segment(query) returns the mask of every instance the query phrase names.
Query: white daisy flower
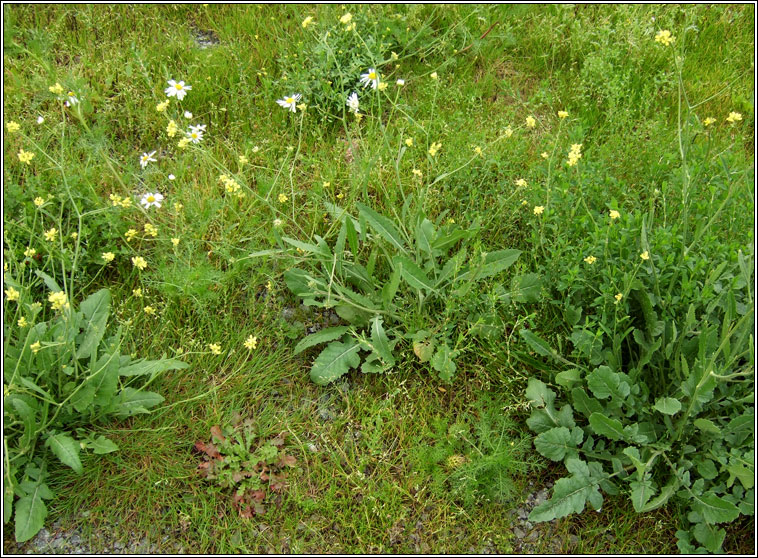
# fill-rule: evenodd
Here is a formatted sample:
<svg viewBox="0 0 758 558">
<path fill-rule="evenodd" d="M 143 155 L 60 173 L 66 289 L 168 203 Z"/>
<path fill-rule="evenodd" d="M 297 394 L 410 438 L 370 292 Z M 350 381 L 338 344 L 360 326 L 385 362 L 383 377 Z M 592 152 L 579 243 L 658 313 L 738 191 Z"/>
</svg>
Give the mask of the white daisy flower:
<svg viewBox="0 0 758 558">
<path fill-rule="evenodd" d="M 398 86 L 403 86 L 405 83 L 406 82 L 402 79 L 397 79 L 397 82 L 396 82 Z"/>
<path fill-rule="evenodd" d="M 140 203 L 145 206 L 146 209 L 152 206 L 159 208 L 161 207 L 161 203 L 165 197 L 161 194 L 157 192 L 155 193 L 147 193 L 142 196 Z"/>
<path fill-rule="evenodd" d="M 202 140 L 203 136 L 206 126 L 204 125 L 198 125 L 196 126 L 190 126 L 189 130 L 186 134 L 186 137 L 193 143 L 197 144 Z"/>
<path fill-rule="evenodd" d="M 348 96 L 346 104 L 353 113 L 358 113 L 359 109 L 359 100 L 356 92 L 354 92 Z"/>
<path fill-rule="evenodd" d="M 189 111 L 185 111 L 184 113 L 184 117 L 187 119 L 191 119 L 193 118 L 193 114 Z"/>
<path fill-rule="evenodd" d="M 296 106 L 302 97 L 301 94 L 293 94 L 282 99 L 275 101 L 282 107 L 291 110 L 292 113 L 296 112 Z"/>
<path fill-rule="evenodd" d="M 177 82 L 174 80 L 168 80 L 169 87 L 164 90 L 165 94 L 169 97 L 176 96 L 178 100 L 182 100 L 186 95 L 187 91 L 191 90 L 193 88 L 191 86 L 187 85 L 182 81 Z"/>
<path fill-rule="evenodd" d="M 44 117 L 40 116 L 38 116 L 37 120 L 37 124 L 42 124 L 44 121 L 45 120 Z"/>
<path fill-rule="evenodd" d="M 176 178 L 174 174 L 169 174 L 168 177 L 169 180 L 175 180 L 175 178 Z"/>
<path fill-rule="evenodd" d="M 374 68 L 370 68 L 366 74 L 362 74 L 360 82 L 364 88 L 371 83 L 372 88 L 375 89 L 378 87 L 379 81 L 379 77 L 378 73 Z"/>
<path fill-rule="evenodd" d="M 79 99 L 76 96 L 72 91 L 69 91 L 67 95 L 67 100 L 65 104 L 67 107 L 72 106 L 73 106 L 79 103 Z"/>
<path fill-rule="evenodd" d="M 156 152 L 157 151 L 153 151 L 149 153 L 143 153 L 142 157 L 140 159 L 140 163 L 143 169 L 144 168 L 145 168 L 149 162 L 157 162 L 157 161 L 153 156 Z"/>
</svg>

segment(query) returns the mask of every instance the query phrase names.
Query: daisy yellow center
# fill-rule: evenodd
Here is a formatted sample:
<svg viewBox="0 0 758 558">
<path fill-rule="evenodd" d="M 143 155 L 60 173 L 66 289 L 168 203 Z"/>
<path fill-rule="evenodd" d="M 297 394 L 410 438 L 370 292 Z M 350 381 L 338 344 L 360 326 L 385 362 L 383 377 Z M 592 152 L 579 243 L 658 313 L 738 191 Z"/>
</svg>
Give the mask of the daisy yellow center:
<svg viewBox="0 0 758 558">
<path fill-rule="evenodd" d="M 152 203 L 156 201 L 155 197 L 153 195 L 149 195 L 148 197 L 147 195 L 147 201 L 150 203 Z"/>
<path fill-rule="evenodd" d="M 294 103 L 294 98 L 292 97 L 287 97 L 286 100 L 286 102 L 290 104 Z"/>
<path fill-rule="evenodd" d="M 196 132 L 193 132 L 192 131 L 191 136 L 193 139 L 197 139 L 198 135 Z"/>
<path fill-rule="evenodd" d="M 142 158 L 142 161 L 147 161 L 149 157 L 148 155 L 144 155 Z"/>
<path fill-rule="evenodd" d="M 369 75 L 369 79 L 373 80 L 377 79 L 375 78 L 377 77 L 375 72 L 370 72 Z"/>
<path fill-rule="evenodd" d="M 176 89 L 179 90 L 183 89 L 183 88 L 182 84 L 178 83 L 175 86 Z"/>
<path fill-rule="evenodd" d="M 70 91 L 69 93 L 68 91 L 68 96 L 73 97 L 74 95 L 74 93 Z"/>
</svg>

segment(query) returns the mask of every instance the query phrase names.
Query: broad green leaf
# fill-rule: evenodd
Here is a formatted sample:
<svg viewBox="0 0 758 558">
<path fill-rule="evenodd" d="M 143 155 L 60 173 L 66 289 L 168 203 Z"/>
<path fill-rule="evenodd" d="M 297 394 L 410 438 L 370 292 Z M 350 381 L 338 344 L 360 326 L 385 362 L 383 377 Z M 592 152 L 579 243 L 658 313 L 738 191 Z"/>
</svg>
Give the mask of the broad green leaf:
<svg viewBox="0 0 758 558">
<path fill-rule="evenodd" d="M 78 412 L 84 412 L 92 403 L 105 407 L 109 406 L 117 388 L 120 358 L 119 353 L 104 353 L 92 367 L 90 374 L 79 389 L 72 395 L 70 403 Z"/>
<path fill-rule="evenodd" d="M 320 243 L 317 245 L 307 243 L 287 237 L 282 237 L 282 240 L 306 252 L 316 254 L 331 259 L 332 255 L 328 247 L 325 243 Z"/>
<path fill-rule="evenodd" d="M 15 537 L 17 542 L 25 542 L 33 537 L 42 529 L 47 513 L 47 509 L 42 499 L 44 490 L 47 488 L 45 484 L 39 484 L 28 494 L 20 498 L 16 503 L 15 518 Z"/>
<path fill-rule="evenodd" d="M 591 498 L 598 498 L 594 495 L 599 493 L 597 487 L 597 481 L 587 477 L 573 476 L 559 479 L 555 484 L 553 495 L 551 499 L 535 507 L 530 514 L 529 520 L 535 522 L 543 522 L 567 516 L 572 513 L 581 513 L 584 509 L 586 501 Z"/>
<path fill-rule="evenodd" d="M 362 234 L 362 229 L 358 221 L 349 214 L 346 209 L 329 202 L 324 202 L 324 204 L 330 214 L 335 221 L 350 221 L 354 231 L 358 234 Z"/>
<path fill-rule="evenodd" d="M 721 434 L 721 429 L 714 423 L 711 420 L 699 418 L 693 422 L 694 426 L 706 433 L 710 434 L 717 435 Z"/>
<path fill-rule="evenodd" d="M 302 339 L 295 347 L 292 354 L 296 355 L 309 348 L 318 344 L 331 341 L 338 339 L 348 332 L 350 328 L 347 326 L 341 326 L 337 327 L 331 327 L 323 329 Z"/>
<path fill-rule="evenodd" d="M 620 375 L 612 370 L 607 366 L 599 366 L 587 376 L 588 386 L 596 398 L 601 399 L 612 397 L 616 399 L 623 400 L 630 394 L 630 388 L 627 382 L 622 381 Z"/>
<path fill-rule="evenodd" d="M 631 487 L 631 494 L 630 494 L 633 506 L 636 512 L 640 513 L 644 508 L 648 501 L 654 494 L 656 489 L 655 484 L 650 480 L 644 480 L 642 481 L 632 481 L 630 485 Z"/>
<path fill-rule="evenodd" d="M 596 412 L 601 413 L 604 409 L 603 405 L 595 399 L 589 396 L 583 388 L 578 387 L 572 389 L 572 398 L 575 409 L 584 416 L 588 418 L 591 414 Z"/>
<path fill-rule="evenodd" d="M 159 404 L 165 399 L 157 393 L 127 387 L 122 390 L 115 399 L 113 410 L 116 415 L 120 417 L 126 417 L 134 414 L 147 413 L 149 408 Z"/>
<path fill-rule="evenodd" d="M 554 392 L 548 388 L 546 384 L 535 378 L 530 378 L 525 393 L 527 399 L 533 406 L 540 407 L 552 406 L 556 396 Z"/>
<path fill-rule="evenodd" d="M 5 482 L 4 485 L 3 506 L 3 524 L 7 524 L 10 520 L 12 516 L 13 510 L 14 494 L 9 482 Z"/>
<path fill-rule="evenodd" d="M 660 507 L 666 504 L 670 498 L 674 495 L 680 484 L 678 479 L 674 478 L 662 488 L 659 495 L 648 502 L 640 511 L 643 513 L 651 511 Z"/>
<path fill-rule="evenodd" d="M 692 532 L 699 543 L 700 542 L 710 553 L 719 554 L 722 550 L 722 545 L 726 535 L 726 531 L 713 525 L 701 522 L 699 522 L 692 527 Z"/>
<path fill-rule="evenodd" d="M 433 250 L 440 250 L 444 252 L 461 240 L 470 237 L 472 233 L 468 231 L 460 229 L 456 229 L 448 234 L 438 234 L 432 245 Z"/>
<path fill-rule="evenodd" d="M 673 415 L 681 410 L 681 403 L 677 399 L 669 397 L 666 397 L 657 399 L 655 405 L 655 409 L 664 414 L 669 415 Z"/>
<path fill-rule="evenodd" d="M 35 270 L 35 274 L 40 278 L 41 278 L 49 290 L 53 292 L 58 292 L 63 290 L 57 283 L 54 279 L 47 274 L 39 270 Z"/>
<path fill-rule="evenodd" d="M 596 434 L 601 435 L 616 441 L 624 439 L 625 435 L 622 424 L 617 420 L 608 417 L 601 413 L 592 413 L 589 418 L 590 424 Z"/>
<path fill-rule="evenodd" d="M 438 375 L 443 381 L 450 382 L 456 370 L 455 362 L 453 361 L 454 353 L 446 343 L 438 346 L 436 351 L 430 362 L 433 368 L 439 373 Z"/>
<path fill-rule="evenodd" d="M 420 250 L 432 258 L 433 255 L 432 246 L 436 237 L 436 232 L 432 222 L 425 218 L 418 226 L 416 232 L 416 241 Z"/>
<path fill-rule="evenodd" d="M 400 272 L 402 277 L 409 285 L 415 289 L 430 292 L 434 291 L 434 285 L 424 272 L 418 265 L 408 258 L 404 256 L 395 256 L 394 263 L 395 268 L 400 267 Z"/>
<path fill-rule="evenodd" d="M 116 451 L 119 449 L 117 445 L 109 439 L 102 435 L 97 438 L 91 440 L 87 443 L 87 447 L 93 450 L 93 453 L 100 455 L 105 454 Z"/>
<path fill-rule="evenodd" d="M 739 509 L 732 503 L 710 492 L 701 496 L 693 495 L 694 500 L 692 506 L 694 510 L 701 514 L 707 523 L 712 524 L 718 523 L 731 522 L 739 516 Z"/>
<path fill-rule="evenodd" d="M 585 329 L 575 329 L 572 333 L 570 338 L 576 350 L 581 354 L 587 357 L 594 366 L 603 361 L 602 352 L 603 344 L 602 337 L 602 333 L 596 334 Z"/>
<path fill-rule="evenodd" d="M 572 431 L 563 426 L 553 428 L 538 435 L 534 440 L 535 447 L 539 453 L 548 458 L 555 461 L 561 461 L 568 454 L 576 452 L 577 445 L 581 444 L 583 434 L 581 429 L 577 428 Z"/>
<path fill-rule="evenodd" d="M 567 389 L 571 389 L 574 384 L 581 382 L 582 377 L 580 369 L 571 369 L 569 370 L 563 371 L 557 374 L 555 379 L 555 383 Z"/>
<path fill-rule="evenodd" d="M 392 302 L 397 292 L 400 283 L 402 266 L 397 266 L 393 271 L 388 282 L 382 287 L 382 300 L 386 306 L 389 306 Z"/>
<path fill-rule="evenodd" d="M 310 374 L 312 381 L 319 385 L 325 385 L 335 380 L 346 373 L 351 368 L 356 368 L 360 363 L 360 358 L 358 354 L 360 346 L 353 338 L 345 343 L 334 341 L 325 347 L 313 363 Z"/>
<path fill-rule="evenodd" d="M 466 281 L 483 279 L 497 274 L 503 271 L 509 267 L 517 260 L 521 253 L 521 250 L 509 249 L 486 253 L 480 262 L 473 262 L 469 271 L 464 272 L 459 275 L 457 281 Z"/>
<path fill-rule="evenodd" d="M 420 362 L 424 363 L 429 361 L 433 357 L 435 347 L 433 341 L 426 342 L 418 341 L 413 341 L 413 349 Z"/>
<path fill-rule="evenodd" d="M 713 461 L 709 459 L 703 459 L 697 462 L 697 470 L 700 476 L 706 480 L 710 480 L 715 479 L 718 475 L 718 471 Z"/>
<path fill-rule="evenodd" d="M 511 291 L 510 295 L 516 302 L 523 303 L 538 302 L 541 289 L 541 281 L 539 275 L 532 273 L 528 273 L 514 278 L 512 282 Z"/>
<path fill-rule="evenodd" d="M 108 289 L 101 289 L 90 296 L 80 304 L 80 309 L 83 313 L 87 323 L 83 339 L 77 350 L 76 355 L 77 358 L 89 358 L 97 349 L 104 334 L 110 309 L 110 304 L 111 296 Z"/>
<path fill-rule="evenodd" d="M 47 439 L 46 444 L 62 463 L 69 466 L 77 473 L 82 473 L 83 469 L 79 456 L 80 448 L 79 443 L 66 434 L 61 433 L 56 435 L 51 436 Z"/>
<path fill-rule="evenodd" d="M 188 368 L 189 364 L 185 362 L 174 359 L 166 359 L 164 354 L 164 358 L 157 360 L 146 360 L 133 363 L 119 369 L 119 376 L 154 375 L 169 370 L 176 370 Z"/>
<path fill-rule="evenodd" d="M 738 464 L 731 464 L 726 469 L 730 476 L 727 482 L 727 486 L 731 487 L 736 477 L 746 490 L 753 488 L 755 479 L 754 470 Z"/>
<path fill-rule="evenodd" d="M 373 209 L 360 203 L 356 203 L 360 213 L 376 232 L 383 238 L 403 253 L 407 253 L 406 249 L 402 240 L 402 237 L 391 220 L 373 210 Z"/>
<path fill-rule="evenodd" d="M 348 244 L 353 255 L 355 257 L 358 253 L 359 248 L 355 222 L 351 217 L 345 221 L 346 229 L 346 233 Z"/>
<path fill-rule="evenodd" d="M 521 336 L 536 352 L 542 356 L 554 356 L 554 350 L 550 347 L 548 343 L 527 329 L 521 329 L 519 332 Z"/>
<path fill-rule="evenodd" d="M 395 360 L 390 346 L 390 342 L 384 330 L 382 323 L 382 319 L 380 316 L 376 316 L 372 319 L 371 336 L 372 346 L 380 358 L 389 366 L 394 366 Z"/>
</svg>

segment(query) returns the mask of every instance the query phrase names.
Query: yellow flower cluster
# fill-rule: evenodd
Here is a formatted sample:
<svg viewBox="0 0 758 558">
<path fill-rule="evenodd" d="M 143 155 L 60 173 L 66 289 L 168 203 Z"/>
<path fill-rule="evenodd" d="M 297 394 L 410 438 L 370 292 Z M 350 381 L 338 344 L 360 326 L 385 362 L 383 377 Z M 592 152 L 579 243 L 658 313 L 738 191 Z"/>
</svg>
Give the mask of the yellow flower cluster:
<svg viewBox="0 0 758 558">
<path fill-rule="evenodd" d="M 675 37 L 671 33 L 669 30 L 661 30 L 656 34 L 655 41 L 665 46 L 669 46 L 671 44 L 675 41 Z"/>
<path fill-rule="evenodd" d="M 587 264 L 591 265 L 595 263 L 597 260 L 597 258 L 591 255 L 586 257 L 585 256 L 584 260 Z"/>
<path fill-rule="evenodd" d="M 143 270 L 147 267 L 147 263 L 145 259 L 144 258 L 140 256 L 135 256 L 137 257 L 132 257 L 131 260 L 134 266 L 141 270 Z"/>
<path fill-rule="evenodd" d="M 7 131 L 10 133 L 14 133 L 18 131 L 20 129 L 20 125 L 14 121 L 10 121 L 6 123 L 6 125 Z"/>
<path fill-rule="evenodd" d="M 112 206 L 117 207 L 127 208 L 131 207 L 132 200 L 128 197 L 122 197 L 116 194 L 110 194 L 109 198 L 112 202 Z"/>
<path fill-rule="evenodd" d="M 69 306 L 66 293 L 61 291 L 51 293 L 48 297 L 48 300 L 51 304 L 53 310 L 59 310 L 70 307 Z"/>
<path fill-rule="evenodd" d="M 533 211 L 535 215 L 541 215 L 544 211 L 544 206 L 535 206 Z"/>
<path fill-rule="evenodd" d="M 526 126 L 529 128 L 535 128 L 536 126 L 536 121 L 534 117 L 530 116 L 529 115 L 526 119 Z"/>
<path fill-rule="evenodd" d="M 53 227 L 44 233 L 44 236 L 46 240 L 52 242 L 56 239 L 58 231 L 55 227 Z"/>
<path fill-rule="evenodd" d="M 581 149 L 583 144 L 572 144 L 568 154 L 567 166 L 575 166 L 578 162 L 578 161 L 582 156 Z"/>
<path fill-rule="evenodd" d="M 227 175 L 219 175 L 219 180 L 224 186 L 227 193 L 233 194 L 241 198 L 245 196 L 244 192 L 242 190 L 240 185 L 233 179 Z"/>
<path fill-rule="evenodd" d="M 152 236 L 153 238 L 157 237 L 158 233 L 158 228 L 152 224 L 147 222 L 144 226 L 144 230 L 146 235 Z"/>
<path fill-rule="evenodd" d="M 742 116 L 740 113 L 736 112 L 730 112 L 726 120 L 728 122 L 733 124 L 737 122 L 742 120 Z"/>
<path fill-rule="evenodd" d="M 55 85 L 49 87 L 49 91 L 54 94 L 61 95 L 63 94 L 64 90 L 62 86 L 58 83 L 56 81 Z"/>
<path fill-rule="evenodd" d="M 116 255 L 112 252 L 104 252 L 106 253 L 102 253 L 102 258 L 106 264 L 114 260 L 115 256 Z"/>
<path fill-rule="evenodd" d="M 29 165 L 31 161 L 35 156 L 35 154 L 30 152 L 27 152 L 22 149 L 21 148 L 18 154 L 17 153 L 18 158 L 21 162 L 26 164 Z"/>
<path fill-rule="evenodd" d="M 526 179 L 520 178 L 516 180 L 515 183 L 517 187 L 526 187 L 527 185 Z"/>
<path fill-rule="evenodd" d="M 156 111 L 161 112 L 165 112 L 170 103 L 170 99 L 166 99 L 166 100 L 156 105 Z"/>
<path fill-rule="evenodd" d="M 33 202 L 36 207 L 40 207 L 44 205 L 45 201 L 44 198 L 40 197 L 35 197 L 35 198 L 33 201 Z"/>
<path fill-rule="evenodd" d="M 284 203 L 288 201 L 289 198 L 284 193 L 280 193 L 278 196 L 278 200 L 280 203 Z"/>
<path fill-rule="evenodd" d="M 178 125 L 173 119 L 169 121 L 169 122 L 166 129 L 166 134 L 167 132 L 168 137 L 174 137 L 178 131 Z"/>
<path fill-rule="evenodd" d="M 302 24 L 301 24 L 304 29 L 308 27 L 310 25 L 315 24 L 314 19 L 312 16 L 308 16 L 303 20 Z"/>
<path fill-rule="evenodd" d="M 431 156 L 434 157 L 438 152 L 442 145 L 440 142 L 433 142 L 428 151 Z"/>
<path fill-rule="evenodd" d="M 221 353 L 221 346 L 218 344 L 209 344 L 208 347 L 212 354 L 216 355 L 220 355 Z"/>
<path fill-rule="evenodd" d="M 136 229 L 132 228 L 125 233 L 125 237 L 127 241 L 128 242 L 129 242 L 134 238 L 135 238 L 138 233 L 137 233 Z"/>
<path fill-rule="evenodd" d="M 568 116 L 568 112 L 564 110 L 558 111 L 558 117 L 561 119 L 567 118 Z"/>
<path fill-rule="evenodd" d="M 29 258 L 33 257 L 36 253 L 36 251 L 35 249 L 31 247 L 27 247 L 24 252 L 24 255 Z"/>
<path fill-rule="evenodd" d="M 645 261 L 649 260 L 650 256 L 648 251 L 644 251 L 644 252 L 640 254 L 640 258 L 644 261 Z"/>
<path fill-rule="evenodd" d="M 20 293 L 13 287 L 9 287 L 5 292 L 8 301 L 16 301 L 19 299 Z"/>
<path fill-rule="evenodd" d="M 250 350 L 252 350 L 256 349 L 258 341 L 257 337 L 255 336 L 250 335 L 244 343 L 244 346 Z"/>
</svg>

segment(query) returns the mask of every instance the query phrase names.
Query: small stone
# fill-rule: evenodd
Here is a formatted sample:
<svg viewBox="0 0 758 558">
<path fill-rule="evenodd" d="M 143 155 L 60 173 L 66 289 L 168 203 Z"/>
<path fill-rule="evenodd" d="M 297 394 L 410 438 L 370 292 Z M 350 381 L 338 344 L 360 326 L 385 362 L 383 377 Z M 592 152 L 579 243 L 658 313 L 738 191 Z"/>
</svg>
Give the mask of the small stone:
<svg viewBox="0 0 758 558">
<path fill-rule="evenodd" d="M 526 534 L 523 530 L 518 527 L 514 527 L 516 528 L 513 528 L 513 533 L 516 538 L 520 539 L 524 538 Z"/>
<path fill-rule="evenodd" d="M 314 453 L 318 452 L 318 446 L 314 443 L 311 442 L 306 445 L 307 449 L 311 452 Z"/>
</svg>

